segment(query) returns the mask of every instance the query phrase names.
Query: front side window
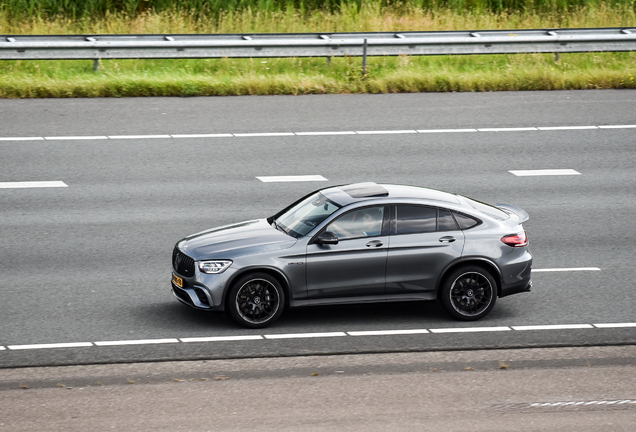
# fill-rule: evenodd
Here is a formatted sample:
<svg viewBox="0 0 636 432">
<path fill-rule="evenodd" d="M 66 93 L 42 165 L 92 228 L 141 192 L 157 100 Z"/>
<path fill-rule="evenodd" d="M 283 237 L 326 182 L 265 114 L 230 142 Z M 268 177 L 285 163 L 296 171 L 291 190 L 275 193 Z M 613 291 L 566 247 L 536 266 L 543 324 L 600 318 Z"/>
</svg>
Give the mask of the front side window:
<svg viewBox="0 0 636 432">
<path fill-rule="evenodd" d="M 326 229 L 336 235 L 341 240 L 355 238 L 377 236 L 381 236 L 384 216 L 384 206 L 378 206 L 376 207 L 368 207 L 352 211 L 345 214 L 332 222 Z"/>
<path fill-rule="evenodd" d="M 283 230 L 288 234 L 294 237 L 301 237 L 305 235 L 341 207 L 319 192 L 308 197 L 284 213 L 274 221 L 277 227 Z"/>
<path fill-rule="evenodd" d="M 437 209 L 435 208 L 412 205 L 397 205 L 396 234 L 407 234 L 418 233 L 435 232 L 437 229 Z"/>
</svg>

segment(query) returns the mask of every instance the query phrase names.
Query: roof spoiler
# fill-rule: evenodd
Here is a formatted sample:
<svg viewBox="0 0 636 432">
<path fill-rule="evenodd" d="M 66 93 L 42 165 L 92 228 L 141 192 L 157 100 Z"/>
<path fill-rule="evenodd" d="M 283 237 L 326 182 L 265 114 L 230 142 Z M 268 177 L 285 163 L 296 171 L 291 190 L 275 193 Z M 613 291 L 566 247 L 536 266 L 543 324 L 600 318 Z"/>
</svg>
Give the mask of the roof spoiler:
<svg viewBox="0 0 636 432">
<path fill-rule="evenodd" d="M 523 223 L 529 220 L 529 214 L 522 209 L 518 207 L 506 204 L 497 204 L 495 207 L 511 215 L 515 216 L 519 219 L 519 223 Z"/>
</svg>

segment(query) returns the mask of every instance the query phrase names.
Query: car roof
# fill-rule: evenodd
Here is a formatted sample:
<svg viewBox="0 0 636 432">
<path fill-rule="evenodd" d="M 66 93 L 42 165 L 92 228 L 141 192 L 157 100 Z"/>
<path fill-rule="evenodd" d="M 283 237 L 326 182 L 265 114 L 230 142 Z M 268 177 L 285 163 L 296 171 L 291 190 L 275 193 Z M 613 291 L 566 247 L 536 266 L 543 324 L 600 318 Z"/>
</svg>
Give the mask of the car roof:
<svg viewBox="0 0 636 432">
<path fill-rule="evenodd" d="M 366 182 L 332 187 L 321 190 L 321 193 L 331 200 L 343 206 L 362 201 L 372 199 L 384 198 L 395 199 L 420 199 L 450 203 L 457 205 L 463 205 L 457 195 L 433 189 L 416 186 L 385 184 L 379 184 L 372 182 Z"/>
</svg>

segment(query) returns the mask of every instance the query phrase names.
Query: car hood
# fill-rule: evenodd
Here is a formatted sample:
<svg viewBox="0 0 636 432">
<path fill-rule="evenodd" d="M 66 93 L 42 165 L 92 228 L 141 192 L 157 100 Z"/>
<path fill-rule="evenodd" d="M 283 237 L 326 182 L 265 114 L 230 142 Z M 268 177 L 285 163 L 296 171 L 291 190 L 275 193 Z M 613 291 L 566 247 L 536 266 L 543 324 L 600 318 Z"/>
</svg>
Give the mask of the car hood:
<svg viewBox="0 0 636 432">
<path fill-rule="evenodd" d="M 224 259 L 242 255 L 285 249 L 294 245 L 297 240 L 276 229 L 269 224 L 266 219 L 259 219 L 216 228 L 188 236 L 178 242 L 177 247 L 183 252 L 195 260 L 209 259 L 213 258 Z"/>
</svg>

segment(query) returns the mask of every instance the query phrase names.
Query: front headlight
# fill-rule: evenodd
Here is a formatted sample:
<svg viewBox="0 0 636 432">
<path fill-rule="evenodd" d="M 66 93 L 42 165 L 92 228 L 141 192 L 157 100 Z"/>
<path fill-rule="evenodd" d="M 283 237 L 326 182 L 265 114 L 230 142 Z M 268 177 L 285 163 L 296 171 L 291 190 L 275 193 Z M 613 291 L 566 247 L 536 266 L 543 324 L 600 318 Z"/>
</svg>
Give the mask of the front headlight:
<svg viewBox="0 0 636 432">
<path fill-rule="evenodd" d="M 213 260 L 211 261 L 202 261 L 198 262 L 198 266 L 200 271 L 204 273 L 211 274 L 219 274 L 226 270 L 233 262 L 230 260 Z"/>
</svg>

